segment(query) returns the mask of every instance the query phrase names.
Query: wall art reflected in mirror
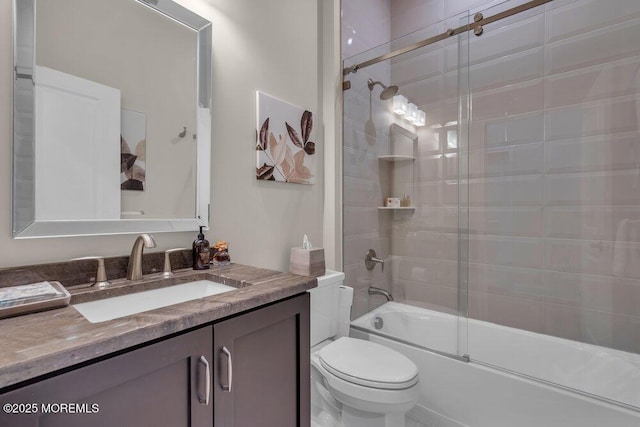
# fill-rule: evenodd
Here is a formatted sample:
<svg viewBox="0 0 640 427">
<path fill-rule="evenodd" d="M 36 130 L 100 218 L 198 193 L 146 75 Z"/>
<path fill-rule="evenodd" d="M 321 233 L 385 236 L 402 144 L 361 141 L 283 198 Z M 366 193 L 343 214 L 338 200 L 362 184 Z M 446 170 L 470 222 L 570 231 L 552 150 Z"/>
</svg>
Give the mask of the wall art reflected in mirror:
<svg viewBox="0 0 640 427">
<path fill-rule="evenodd" d="M 14 0 L 15 21 L 14 36 L 14 108 L 13 233 L 16 238 L 196 230 L 200 225 L 209 226 L 211 115 L 211 23 L 170 0 L 116 0 L 105 2 L 98 0 Z"/>
</svg>

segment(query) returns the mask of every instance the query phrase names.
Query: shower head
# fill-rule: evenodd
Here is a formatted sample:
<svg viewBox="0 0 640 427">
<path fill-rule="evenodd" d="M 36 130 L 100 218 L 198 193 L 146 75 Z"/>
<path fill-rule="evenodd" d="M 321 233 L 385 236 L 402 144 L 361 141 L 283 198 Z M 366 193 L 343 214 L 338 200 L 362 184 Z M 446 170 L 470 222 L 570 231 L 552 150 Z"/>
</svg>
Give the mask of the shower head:
<svg viewBox="0 0 640 427">
<path fill-rule="evenodd" d="M 372 91 L 375 85 L 379 85 L 384 89 L 380 94 L 380 100 L 386 100 L 391 99 L 398 91 L 398 86 L 394 85 L 388 86 L 384 85 L 381 81 L 374 81 L 370 78 L 367 82 L 367 85 L 370 91 Z"/>
</svg>

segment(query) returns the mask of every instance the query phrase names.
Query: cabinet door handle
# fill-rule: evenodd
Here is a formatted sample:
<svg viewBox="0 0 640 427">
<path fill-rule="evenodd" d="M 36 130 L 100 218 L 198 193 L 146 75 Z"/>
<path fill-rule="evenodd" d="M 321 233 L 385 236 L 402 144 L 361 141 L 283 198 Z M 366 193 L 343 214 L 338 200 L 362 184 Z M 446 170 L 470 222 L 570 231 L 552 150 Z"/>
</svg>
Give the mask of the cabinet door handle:
<svg viewBox="0 0 640 427">
<path fill-rule="evenodd" d="M 232 389 L 233 373 L 232 357 L 230 352 L 224 345 L 221 350 L 227 357 L 228 361 L 227 378 L 227 385 L 225 385 L 221 383 L 221 387 L 223 391 L 227 392 L 231 392 Z"/>
<path fill-rule="evenodd" d="M 211 383 L 210 382 L 211 375 L 210 374 L 210 366 L 208 361 L 205 356 L 201 355 L 199 359 L 199 363 L 203 364 L 205 368 L 205 397 L 198 395 L 199 401 L 201 404 L 208 405 L 210 400 Z"/>
</svg>

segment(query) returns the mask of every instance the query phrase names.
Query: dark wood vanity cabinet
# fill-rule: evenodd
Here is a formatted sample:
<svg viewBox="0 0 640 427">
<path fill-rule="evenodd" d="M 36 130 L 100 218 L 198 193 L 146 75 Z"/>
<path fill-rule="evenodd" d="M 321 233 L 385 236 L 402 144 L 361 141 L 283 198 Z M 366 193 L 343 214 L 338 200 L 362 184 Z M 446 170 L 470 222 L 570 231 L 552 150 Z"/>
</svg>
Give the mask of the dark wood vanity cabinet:
<svg viewBox="0 0 640 427">
<path fill-rule="evenodd" d="M 305 294 L 247 313 L 214 324 L 214 352 L 213 356 L 214 376 L 214 427 L 309 427 L 310 423 L 309 294 Z"/>
<path fill-rule="evenodd" d="M 211 394 L 207 403 L 207 381 L 211 381 L 212 327 L 208 326 L 95 363 L 41 381 L 0 396 L 3 410 L 0 414 L 0 427 L 114 427 L 118 426 L 153 427 L 161 426 L 182 427 L 211 426 L 213 402 Z M 6 414 L 6 404 L 24 405 L 16 407 L 15 414 Z M 60 406 L 72 403 L 72 408 Z"/>
<path fill-rule="evenodd" d="M 0 427 L 6 427 L 206 427 L 290 427 L 310 427 L 309 298 L 307 293 L 231 317 L 201 328 L 60 374 L 0 395 Z M 6 413 L 6 404 L 15 404 L 15 413 Z"/>
</svg>

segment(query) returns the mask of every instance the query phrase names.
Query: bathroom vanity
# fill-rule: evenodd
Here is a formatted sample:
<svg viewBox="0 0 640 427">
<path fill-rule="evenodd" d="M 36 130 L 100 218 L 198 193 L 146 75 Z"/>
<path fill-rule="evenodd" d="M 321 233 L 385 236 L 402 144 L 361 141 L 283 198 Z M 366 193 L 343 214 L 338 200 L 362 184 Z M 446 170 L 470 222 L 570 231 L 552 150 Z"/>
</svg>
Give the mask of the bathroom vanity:
<svg viewBox="0 0 640 427">
<path fill-rule="evenodd" d="M 316 286 L 316 279 L 234 264 L 205 272 L 184 271 L 169 279 L 146 279 L 141 282 L 117 284 L 103 292 L 84 289 L 72 291 L 72 305 L 65 308 L 0 320 L 0 401 L 3 405 L 0 420 L 1 426 L 84 426 L 88 425 L 183 426 L 308 426 L 310 417 L 309 402 L 309 296 L 305 291 Z M 211 280 L 238 288 L 232 291 L 98 323 L 90 323 L 73 307 L 74 303 L 126 293 L 127 287 L 138 286 L 140 290 L 201 280 Z"/>
</svg>

